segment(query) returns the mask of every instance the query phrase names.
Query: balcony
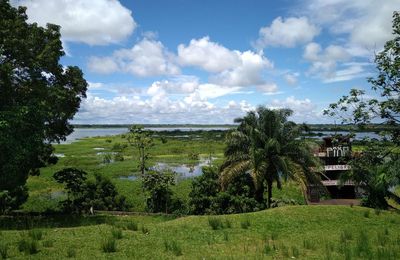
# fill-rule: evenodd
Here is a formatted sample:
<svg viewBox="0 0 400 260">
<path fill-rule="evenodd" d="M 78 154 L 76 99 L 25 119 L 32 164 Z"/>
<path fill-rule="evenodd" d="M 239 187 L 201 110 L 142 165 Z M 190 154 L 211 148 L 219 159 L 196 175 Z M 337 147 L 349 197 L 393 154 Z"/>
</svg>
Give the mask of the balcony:
<svg viewBox="0 0 400 260">
<path fill-rule="evenodd" d="M 324 168 L 325 171 L 346 171 L 351 169 L 351 166 L 349 165 L 325 165 Z"/>
<path fill-rule="evenodd" d="M 337 186 L 341 185 L 346 186 L 355 186 L 355 183 L 352 181 L 347 181 L 343 183 L 339 180 L 325 180 L 321 181 L 324 186 Z"/>
</svg>

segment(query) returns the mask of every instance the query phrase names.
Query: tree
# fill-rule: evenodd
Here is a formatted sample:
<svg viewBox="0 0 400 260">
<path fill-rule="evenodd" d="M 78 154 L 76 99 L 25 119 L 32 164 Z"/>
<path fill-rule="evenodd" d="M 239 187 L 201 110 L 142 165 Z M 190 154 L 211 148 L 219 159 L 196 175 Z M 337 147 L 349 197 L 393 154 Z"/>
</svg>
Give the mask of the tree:
<svg viewBox="0 0 400 260">
<path fill-rule="evenodd" d="M 223 187 L 226 187 L 232 180 L 237 175 L 249 173 L 253 180 L 256 194 L 256 198 L 259 203 L 264 203 L 264 196 L 265 184 L 267 191 L 267 207 L 270 207 L 272 194 L 273 183 L 275 182 L 280 190 L 282 181 L 290 178 L 298 181 L 304 189 L 309 182 L 318 183 L 318 178 L 310 171 L 310 167 L 316 167 L 318 163 L 311 153 L 307 143 L 299 138 L 301 131 L 297 125 L 286 119 L 292 114 L 291 110 L 286 109 L 274 110 L 260 107 L 255 111 L 248 112 L 245 117 L 236 119 L 235 122 L 239 123 L 237 130 L 233 131 L 227 135 L 227 146 L 225 152 L 225 161 L 221 167 L 221 173 L 220 180 Z"/>
<path fill-rule="evenodd" d="M 324 114 L 340 118 L 343 123 L 354 123 L 360 125 L 368 123 L 374 120 L 379 121 L 392 127 L 391 136 L 392 134 L 392 140 L 396 145 L 400 145 L 400 54 L 400 12 L 393 12 L 393 32 L 394 38 L 386 42 L 383 50 L 375 56 L 375 62 L 378 73 L 376 77 L 367 78 L 371 86 L 372 90 L 378 94 L 380 98 L 367 98 L 365 95 L 365 90 L 356 89 L 352 89 L 349 94 L 342 97 L 337 103 L 333 103 L 329 105 L 329 109 L 325 110 Z"/>
<path fill-rule="evenodd" d="M 175 185 L 175 174 L 171 172 L 164 172 L 150 171 L 143 175 L 143 188 L 147 195 L 146 203 L 147 205 L 147 209 L 151 212 L 163 212 L 168 213 L 174 210 L 170 207 L 173 202 L 172 199 L 172 194 L 171 185 Z"/>
<path fill-rule="evenodd" d="M 0 198 L 7 195 L 17 193 L 23 197 L 24 186 L 29 175 L 38 174 L 38 169 L 49 163 L 56 163 L 56 158 L 51 156 L 53 149 L 50 143 L 61 141 L 74 130 L 69 121 L 78 110 L 81 99 L 85 97 L 87 84 L 80 69 L 72 66 L 64 67 L 59 63 L 60 57 L 64 55 L 60 38 L 60 26 L 49 24 L 45 28 L 39 27 L 36 23 L 28 24 L 27 20 L 26 9 L 22 7 L 16 8 L 11 7 L 8 0 L 0 0 Z M 11 207 L 15 208 L 23 202 L 23 198 Z"/>
<path fill-rule="evenodd" d="M 57 182 L 64 184 L 67 191 L 68 196 L 67 200 L 61 202 L 64 211 L 77 213 L 88 212 L 91 207 L 97 210 L 126 210 L 130 207 L 126 202 L 126 198 L 122 195 L 118 194 L 116 187 L 110 180 L 96 173 L 94 180 L 86 180 L 87 172 L 74 168 L 66 168 L 57 172 L 53 176 Z"/>
<path fill-rule="evenodd" d="M 374 120 L 390 126 L 391 141 L 389 145 L 385 145 L 381 142 L 374 142 L 370 141 L 367 148 L 360 156 L 351 161 L 352 169 L 348 174 L 343 176 L 343 180 L 350 179 L 354 180 L 365 189 L 366 193 L 364 204 L 371 207 L 384 208 L 388 206 L 386 199 L 387 197 L 400 201 L 399 197 L 394 194 L 391 189 L 400 183 L 400 174 L 398 170 L 400 162 L 400 156 L 395 150 L 399 148 L 400 144 L 400 12 L 393 12 L 393 26 L 392 24 L 394 38 L 386 42 L 383 50 L 375 56 L 375 62 L 377 70 L 377 77 L 367 78 L 373 91 L 377 92 L 380 98 L 373 98 L 367 99 L 365 96 L 365 90 L 352 89 L 349 94 L 344 96 L 337 102 L 329 105 L 329 108 L 323 112 L 333 117 L 337 117 L 341 119 L 343 123 L 347 123 L 351 122 L 361 126 Z"/>
<path fill-rule="evenodd" d="M 152 136 L 152 132 L 147 130 L 144 130 L 143 126 L 136 125 L 132 125 L 134 126 L 131 126 L 130 131 L 127 138 L 129 143 L 133 146 L 137 148 L 139 155 L 139 168 L 142 178 L 145 174 L 146 169 L 147 171 L 146 162 L 149 156 L 148 150 L 154 145 L 154 142 Z"/>
</svg>

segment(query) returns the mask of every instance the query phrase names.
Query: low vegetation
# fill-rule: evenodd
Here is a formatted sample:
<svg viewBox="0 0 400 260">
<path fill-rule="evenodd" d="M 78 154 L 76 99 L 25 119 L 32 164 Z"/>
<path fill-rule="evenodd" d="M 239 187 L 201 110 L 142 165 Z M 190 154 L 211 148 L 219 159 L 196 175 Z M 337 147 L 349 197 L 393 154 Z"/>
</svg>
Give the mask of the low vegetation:
<svg viewBox="0 0 400 260">
<path fill-rule="evenodd" d="M 372 209 L 369 218 L 364 217 L 365 208 L 344 206 L 287 206 L 251 213 L 226 215 L 222 216 L 195 216 L 176 218 L 161 216 L 126 216 L 122 217 L 102 216 L 82 217 L 80 224 L 71 227 L 66 221 L 62 223 L 53 218 L 53 222 L 45 224 L 33 219 L 33 228 L 43 230 L 43 240 L 34 240 L 27 235 L 30 230 L 20 229 L 10 224 L 7 230 L 2 229 L 0 245 L 7 240 L 7 250 L 0 249 L 7 252 L 8 257 L 13 258 L 29 257 L 33 259 L 62 259 L 75 254 L 75 258 L 84 259 L 92 258 L 104 259 L 108 257 L 119 259 L 171 259 L 179 256 L 185 259 L 234 258 L 261 258 L 270 259 L 274 258 L 327 259 L 398 259 L 400 255 L 400 214 L 383 210 L 378 216 Z M 125 227 L 130 223 L 135 223 L 145 231 L 134 231 L 118 227 Z M 112 235 L 113 229 L 123 234 L 119 240 Z M 3 216 L 0 221 L 5 226 L 3 222 L 7 221 Z M 52 241 L 51 247 L 44 241 Z"/>
</svg>

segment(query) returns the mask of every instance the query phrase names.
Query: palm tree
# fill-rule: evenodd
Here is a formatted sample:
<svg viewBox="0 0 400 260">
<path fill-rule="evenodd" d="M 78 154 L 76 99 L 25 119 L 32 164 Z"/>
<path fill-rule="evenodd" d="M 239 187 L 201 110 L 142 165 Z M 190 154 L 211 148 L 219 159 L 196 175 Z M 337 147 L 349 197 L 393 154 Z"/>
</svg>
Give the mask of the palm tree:
<svg viewBox="0 0 400 260">
<path fill-rule="evenodd" d="M 318 178 L 310 171 L 310 167 L 314 167 L 318 165 L 317 161 L 312 155 L 306 141 L 299 138 L 301 131 L 301 127 L 286 119 L 294 112 L 288 109 L 271 110 L 260 106 L 256 111 L 248 112 L 246 116 L 242 118 L 235 119 L 235 122 L 239 124 L 238 128 L 228 134 L 226 139 L 227 145 L 225 152 L 225 160 L 221 167 L 220 182 L 224 189 L 234 176 L 239 174 L 250 173 L 254 182 L 256 191 L 256 198 L 258 202 L 264 203 L 264 196 L 265 184 L 267 189 L 267 208 L 271 206 L 272 188 L 274 181 L 279 189 L 282 187 L 282 180 L 292 179 L 298 182 L 304 190 L 309 182 L 318 183 Z"/>
</svg>

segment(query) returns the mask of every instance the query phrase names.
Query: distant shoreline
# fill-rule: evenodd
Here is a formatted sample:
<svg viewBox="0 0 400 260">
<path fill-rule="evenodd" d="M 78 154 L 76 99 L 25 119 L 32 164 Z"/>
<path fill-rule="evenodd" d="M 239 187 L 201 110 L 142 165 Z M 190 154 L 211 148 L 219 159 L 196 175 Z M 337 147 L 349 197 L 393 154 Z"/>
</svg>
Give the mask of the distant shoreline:
<svg viewBox="0 0 400 260">
<path fill-rule="evenodd" d="M 358 132 L 374 132 L 389 131 L 395 128 L 395 126 L 384 125 L 380 124 L 368 124 L 361 127 L 351 124 L 342 125 L 328 124 L 307 124 L 311 132 L 320 131 L 335 131 Z M 139 124 L 146 128 L 206 128 L 234 128 L 238 126 L 234 124 Z M 72 124 L 76 128 L 128 128 L 133 124 Z"/>
</svg>

